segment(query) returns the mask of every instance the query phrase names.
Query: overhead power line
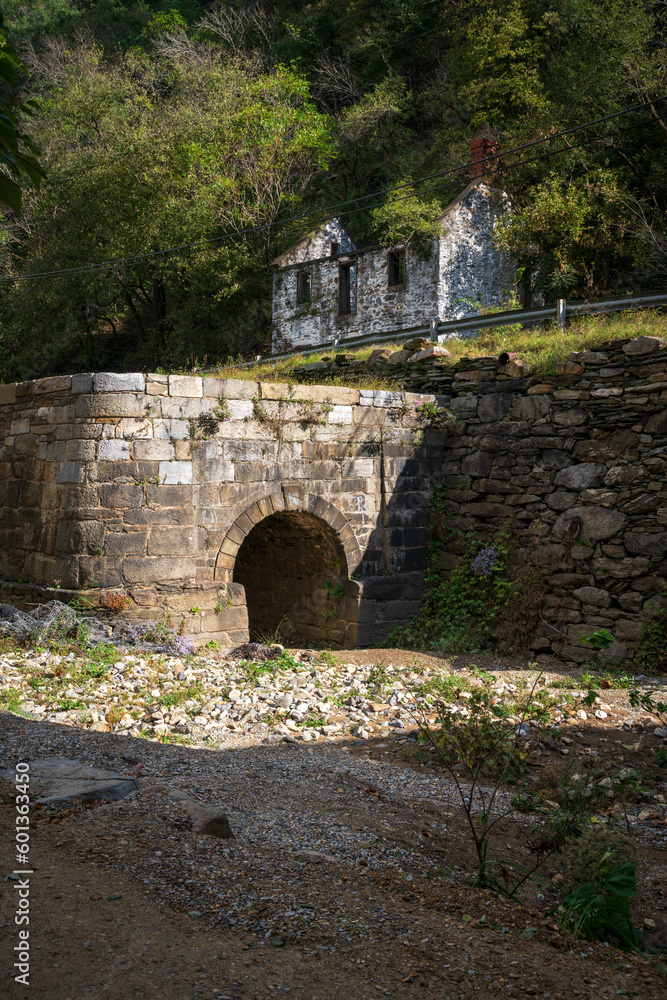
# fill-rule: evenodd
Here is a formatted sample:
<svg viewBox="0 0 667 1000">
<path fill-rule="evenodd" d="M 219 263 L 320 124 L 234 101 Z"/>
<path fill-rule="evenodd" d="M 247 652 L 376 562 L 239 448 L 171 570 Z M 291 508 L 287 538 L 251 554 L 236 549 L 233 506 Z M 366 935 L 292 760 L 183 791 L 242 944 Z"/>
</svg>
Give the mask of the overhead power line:
<svg viewBox="0 0 667 1000">
<path fill-rule="evenodd" d="M 623 134 L 644 124 L 643 122 L 636 122 L 631 125 L 566 146 L 560 149 L 539 153 L 535 156 L 527 157 L 509 165 L 504 163 L 502 168 L 504 172 L 517 169 L 538 161 L 545 161 L 553 157 L 560 156 Z M 344 213 L 340 212 L 341 216 L 346 217 L 361 211 L 369 210 L 369 206 L 361 206 Z M 443 190 L 449 184 L 441 183 L 428 187 L 428 194 Z M 314 219 L 314 224 L 322 224 L 330 215 L 330 210 L 322 209 L 322 219 Z M 413 197 L 413 192 L 411 191 L 396 198 L 394 202 Z M 288 234 L 302 232 L 302 228 L 282 230 L 284 234 Z M 370 206 L 371 210 L 379 206 Z M 290 220 L 285 220 L 286 224 Z"/>
<path fill-rule="evenodd" d="M 120 257 L 97 263 L 43 272 L 10 276 L 0 276 L 0 281 L 22 281 L 89 273 L 137 264 L 179 253 L 204 249 L 226 241 L 287 226 L 292 223 L 321 216 L 328 217 L 335 213 L 348 215 L 367 210 L 369 206 L 363 203 L 406 188 L 415 188 L 432 180 L 442 179 L 491 161 L 498 161 L 500 155 L 504 159 L 515 154 L 541 145 L 591 127 L 652 106 L 667 99 L 667 94 L 590 121 L 514 147 L 449 168 L 414 180 L 391 186 L 369 194 L 360 196 L 269 223 L 264 223 L 201 240 L 154 251 Z M 566 149 L 554 151 L 548 155 L 557 155 L 578 147 L 566 147 Z M 597 141 L 599 136 L 578 145 L 584 145 Z M 531 160 L 509 165 L 513 169 Z M 356 204 L 358 208 L 347 208 Z"/>
</svg>

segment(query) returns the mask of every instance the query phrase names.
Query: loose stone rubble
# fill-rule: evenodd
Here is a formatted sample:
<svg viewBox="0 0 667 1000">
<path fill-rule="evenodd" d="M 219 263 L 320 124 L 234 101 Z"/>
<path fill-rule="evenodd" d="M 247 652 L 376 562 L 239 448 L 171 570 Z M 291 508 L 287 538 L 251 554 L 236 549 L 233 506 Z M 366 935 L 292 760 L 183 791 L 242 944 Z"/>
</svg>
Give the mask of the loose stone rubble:
<svg viewBox="0 0 667 1000">
<path fill-rule="evenodd" d="M 182 658 L 107 646 L 84 654 L 72 652 L 65 656 L 43 650 L 20 650 L 0 655 L 0 704 L 29 717 L 149 739 L 205 745 L 244 745 L 261 742 L 336 740 L 353 737 L 357 742 L 380 736 L 415 740 L 419 725 L 434 722 L 442 710 L 467 716 L 466 702 L 481 679 L 463 667 L 459 673 L 422 666 L 416 656 L 412 668 L 338 662 L 330 653 L 247 643 L 227 653 L 218 651 Z M 584 703 L 588 690 L 563 690 L 558 675 L 551 671 L 541 682 L 553 722 L 613 719 L 619 725 L 628 725 L 647 713 L 607 703 L 603 689 L 592 707 Z M 537 677 L 537 664 L 518 675 L 499 664 L 493 674 L 483 673 L 497 704 L 509 704 Z M 664 691 L 663 680 L 640 675 L 635 679 L 642 689 Z M 432 682 L 445 675 L 452 683 L 453 695 L 444 700 Z M 533 736 L 530 724 L 510 715 L 507 721 L 524 727 L 527 737 Z M 667 736 L 667 729 L 656 726 L 656 737 Z"/>
</svg>

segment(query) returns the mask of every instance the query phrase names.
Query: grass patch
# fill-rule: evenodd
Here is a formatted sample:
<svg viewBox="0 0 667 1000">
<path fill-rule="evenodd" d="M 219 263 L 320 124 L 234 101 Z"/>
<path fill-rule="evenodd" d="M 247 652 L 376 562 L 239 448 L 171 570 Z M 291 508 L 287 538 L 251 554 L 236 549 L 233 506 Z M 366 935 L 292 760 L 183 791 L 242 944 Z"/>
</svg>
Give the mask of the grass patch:
<svg viewBox="0 0 667 1000">
<path fill-rule="evenodd" d="M 414 693 L 423 696 L 431 696 L 440 700 L 450 702 L 456 700 L 461 691 L 471 691 L 471 685 L 464 677 L 455 673 L 442 673 L 431 677 L 422 683 L 413 687 Z"/>
<path fill-rule="evenodd" d="M 667 317 L 655 311 L 637 310 L 614 314 L 586 317 L 571 321 L 564 332 L 559 331 L 555 322 L 525 330 L 517 324 L 494 328 L 481 329 L 475 338 L 448 340 L 445 345 L 455 363 L 464 358 L 487 357 L 511 350 L 525 358 L 540 378 L 556 375 L 556 364 L 567 359 L 569 353 L 594 348 L 605 341 L 635 338 L 642 335 L 665 336 L 667 332 Z M 333 374 L 321 371 L 294 373 L 302 359 L 296 357 L 267 361 L 242 368 L 236 367 L 243 359 L 230 359 L 210 374 L 219 378 L 292 383 L 300 381 L 313 382 L 319 385 L 343 386 L 370 389 L 396 389 L 400 382 L 401 372 L 394 377 L 388 374 L 362 371 L 343 366 Z M 380 342 L 354 350 L 347 350 L 343 341 L 340 348 L 359 362 L 365 360 L 373 350 L 383 346 L 399 352 L 403 342 L 384 344 Z M 302 360 L 307 363 L 333 357 L 333 349 L 329 347 Z M 406 341 L 413 339 L 406 334 Z"/>
<path fill-rule="evenodd" d="M 181 705 L 186 701 L 192 699 L 197 699 L 204 691 L 203 685 L 199 682 L 193 682 L 186 687 L 174 690 L 162 695 L 158 698 L 158 702 L 166 707 L 177 707 Z"/>
<path fill-rule="evenodd" d="M 0 707 L 12 712 L 18 712 L 23 699 L 23 695 L 20 689 L 16 688 L 9 688 L 0 692 Z"/>
</svg>

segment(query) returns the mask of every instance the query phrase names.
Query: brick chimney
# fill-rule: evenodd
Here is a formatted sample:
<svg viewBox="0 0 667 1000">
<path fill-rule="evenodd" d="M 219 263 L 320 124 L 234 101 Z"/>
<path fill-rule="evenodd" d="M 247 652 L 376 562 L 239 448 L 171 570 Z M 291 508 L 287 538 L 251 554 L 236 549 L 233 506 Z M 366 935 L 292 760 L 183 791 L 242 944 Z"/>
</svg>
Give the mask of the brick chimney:
<svg viewBox="0 0 667 1000">
<path fill-rule="evenodd" d="M 473 180 L 480 178 L 497 168 L 497 160 L 488 160 L 485 162 L 474 162 L 483 160 L 484 158 L 500 152 L 500 144 L 487 138 L 478 138 L 471 141 L 470 146 L 470 159 L 472 163 L 471 172 L 471 176 Z"/>
</svg>

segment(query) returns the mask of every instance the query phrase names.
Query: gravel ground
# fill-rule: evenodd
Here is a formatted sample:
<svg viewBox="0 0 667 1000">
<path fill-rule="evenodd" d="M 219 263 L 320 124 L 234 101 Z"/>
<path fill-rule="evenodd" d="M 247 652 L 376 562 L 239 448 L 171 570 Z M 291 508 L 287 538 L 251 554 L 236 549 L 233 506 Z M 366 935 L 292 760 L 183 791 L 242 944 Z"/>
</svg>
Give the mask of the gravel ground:
<svg viewBox="0 0 667 1000">
<path fill-rule="evenodd" d="M 658 972 L 602 946 L 575 942 L 542 913 L 468 887 L 475 860 L 450 783 L 442 772 L 412 757 L 415 704 L 432 717 L 433 696 L 427 682 L 453 669 L 440 658 L 390 651 L 329 655 L 319 662 L 312 651 L 273 651 L 278 659 L 265 660 L 228 659 L 219 653 L 180 660 L 166 656 L 114 655 L 108 669 L 89 677 L 87 657 L 9 652 L 0 658 L 1 696 L 10 694 L 24 715 L 0 712 L 0 765 L 60 755 L 140 778 L 143 791 L 117 803 L 34 812 L 35 828 L 49 845 L 51 861 L 92 866 L 105 875 L 109 886 L 130 884 L 186 921 L 255 955 L 290 954 L 325 963 L 344 992 L 320 979 L 317 989 L 291 983 L 288 992 L 305 1000 L 334 1000 L 349 995 L 351 981 L 357 996 L 448 997 L 543 995 L 549 998 L 630 993 L 650 997 L 664 995 Z M 569 754 L 599 754 L 612 732 L 651 755 L 663 740 L 653 735 L 657 722 L 629 708 L 625 689 L 605 690 L 585 721 L 581 700 L 568 704 L 556 683 L 568 675 L 549 675 L 552 717 L 559 720 L 566 739 L 528 738 L 534 767 Z M 196 835 L 182 807 L 156 786 L 167 785 L 226 812 L 234 834 L 232 841 Z M 534 680 L 534 671 L 488 660 L 484 665 L 499 703 Z M 657 788 L 650 810 L 632 805 L 634 828 L 658 846 L 665 841 L 663 787 Z M 483 680 L 474 664 L 458 661 L 450 710 L 466 713 L 466 691 Z M 239 967 L 236 991 L 178 993 L 181 998 L 272 995 Z M 508 864 L 527 849 L 531 819 L 509 812 L 514 831 L 505 856 Z M 664 858 L 650 872 L 656 885 L 666 876 Z M 578 730 L 585 725 L 604 742 L 592 745 Z M 51 710 L 66 699 L 82 701 L 84 707 Z"/>
<path fill-rule="evenodd" d="M 644 963 L 600 946 L 576 941 L 537 914 L 489 893 L 454 883 L 441 872 L 444 830 L 450 808 L 441 777 L 353 756 L 349 748 L 322 743 L 312 746 L 285 743 L 222 751 L 178 747 L 2 715 L 2 763 L 61 754 L 101 767 L 142 775 L 145 786 L 164 782 L 224 808 L 236 837 L 230 841 L 194 835 L 183 809 L 161 792 L 142 791 L 128 799 L 94 808 L 35 814 L 36 836 L 51 836 L 50 868 L 57 869 L 59 858 L 96 868 L 105 875 L 105 889 L 84 902 L 99 909 L 122 893 L 128 879 L 152 900 L 168 906 L 228 948 L 229 943 L 260 956 L 275 979 L 275 948 L 328 965 L 332 985 L 299 983 L 291 971 L 281 988 L 303 1000 L 335 1000 L 348 995 L 350 974 L 358 996 L 450 997 L 542 995 L 552 999 L 586 995 L 593 986 L 602 997 L 629 990 L 645 997 L 663 996 L 659 974 Z M 237 969 L 233 993 L 200 987 L 182 998 L 266 997 L 272 993 L 246 971 Z M 105 996 L 109 993 L 81 992 L 80 996 Z"/>
</svg>

